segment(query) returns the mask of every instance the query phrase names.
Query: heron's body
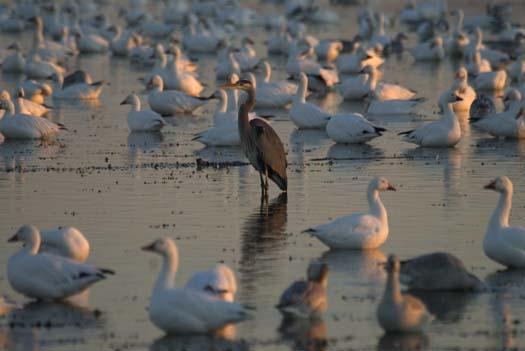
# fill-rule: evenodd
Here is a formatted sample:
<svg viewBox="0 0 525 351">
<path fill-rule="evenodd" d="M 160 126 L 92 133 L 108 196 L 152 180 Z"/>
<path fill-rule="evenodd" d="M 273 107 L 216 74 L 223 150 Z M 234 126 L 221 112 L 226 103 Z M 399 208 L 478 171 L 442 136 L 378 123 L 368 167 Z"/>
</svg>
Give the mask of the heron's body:
<svg viewBox="0 0 525 351">
<path fill-rule="evenodd" d="M 238 126 L 241 144 L 241 148 L 253 167 L 259 172 L 263 194 L 267 194 L 268 186 L 268 178 L 275 182 L 281 190 L 287 191 L 287 177 L 286 172 L 287 162 L 283 144 L 274 129 L 265 121 L 259 118 L 249 119 L 249 113 L 255 104 L 255 91 L 252 85 L 249 81 L 242 80 L 236 83 L 224 86 L 244 90 L 247 94 L 247 98 L 241 105 L 239 109 L 238 120 Z"/>
</svg>

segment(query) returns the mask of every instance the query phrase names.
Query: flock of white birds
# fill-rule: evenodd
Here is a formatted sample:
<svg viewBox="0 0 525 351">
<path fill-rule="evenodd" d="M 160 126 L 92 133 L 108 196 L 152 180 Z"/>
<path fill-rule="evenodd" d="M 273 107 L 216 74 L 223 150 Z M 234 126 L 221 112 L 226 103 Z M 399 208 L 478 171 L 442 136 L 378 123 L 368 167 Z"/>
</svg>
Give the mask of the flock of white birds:
<svg viewBox="0 0 525 351">
<path fill-rule="evenodd" d="M 111 23 L 103 10 L 112 6 L 105 0 L 79 1 L 66 0 L 60 4 L 48 1 L 21 1 L 0 9 L 0 31 L 7 33 L 34 31 L 33 44 L 24 51 L 17 42 L 2 52 L 2 71 L 7 74 L 21 74 L 27 78 L 11 93 L 4 90 L 0 96 L 0 131 L 5 139 L 48 139 L 67 131 L 66 127 L 45 118 L 54 111 L 45 103 L 56 99 L 97 100 L 106 84 L 102 81 L 94 82 L 89 73 L 81 70 L 70 72 L 64 67 L 79 54 L 107 54 L 126 57 L 135 64 L 152 68 L 143 80 L 149 109 L 144 108 L 138 95 L 132 93 L 121 102 L 132 106 L 127 118 L 130 131 L 157 132 L 167 126 L 165 118 L 194 112 L 212 99 L 219 99 L 211 128 L 195 135 L 194 140 L 209 146 L 238 146 L 241 142 L 237 120 L 245 98 L 239 89 L 222 89 L 221 83 L 235 84 L 241 77 L 255 89 L 255 108 L 287 109 L 291 121 L 299 128 L 325 129 L 328 136 L 337 143 L 365 143 L 388 132 L 359 113 L 331 114 L 307 100 L 310 94 L 318 95 L 337 90 L 345 100 L 367 101 L 366 115 L 413 114 L 425 98 L 403 85 L 380 81 L 382 65 L 391 55 L 403 52 L 407 34 L 389 32 L 392 21 L 400 21 L 415 32 L 419 44 L 408 49 L 416 61 L 438 61 L 453 58 L 462 62 L 449 89 L 440 93 L 438 102 L 442 117 L 416 129 L 400 133 L 406 142 L 433 148 L 453 147 L 463 139 L 459 118 L 470 118 L 474 126 L 493 136 L 508 138 L 525 138 L 524 92 L 525 54 L 525 29 L 509 21 L 512 11 L 509 4 L 488 5 L 484 15 L 468 16 L 460 9 L 450 13 L 445 0 L 410 1 L 399 14 L 384 14 L 368 5 L 358 10 L 359 33 L 354 37 L 337 40 L 319 40 L 306 32 L 309 23 L 332 23 L 341 20 L 330 7 L 322 8 L 307 0 L 282 0 L 281 13 L 261 15 L 233 0 L 202 1 L 170 0 L 156 6 L 164 6 L 161 19 L 155 17 L 148 11 L 149 1 L 131 0 L 119 13 L 119 24 Z M 249 318 L 250 312 L 234 299 L 237 289 L 235 274 L 223 263 L 209 271 L 197 272 L 183 287 L 174 287 L 180 254 L 174 241 L 163 237 L 141 249 L 161 255 L 164 263 L 152 293 L 149 311 L 151 321 L 166 333 L 206 333 Z M 8 241 L 24 243 L 23 248 L 8 259 L 7 276 L 13 289 L 26 297 L 39 300 L 64 300 L 83 291 L 115 272 L 87 264 L 90 248 L 88 240 L 75 227 L 44 231 L 25 224 Z M 377 309 L 378 323 L 387 332 L 420 332 L 433 318 L 422 301 L 411 295 L 401 293 L 400 282 L 412 289 L 481 291 L 487 287 L 467 271 L 459 259 L 447 253 L 433 253 L 402 262 L 392 254 L 385 265 L 388 275 L 384 296 Z M 397 190 L 386 178 L 378 177 L 371 181 L 367 191 L 369 213 L 345 216 L 306 230 L 332 249 L 368 250 L 377 248 L 387 240 L 389 232 L 387 211 L 380 198 L 380 191 Z M 500 192 L 500 199 L 488 225 L 483 247 L 489 258 L 509 268 L 525 268 L 525 228 L 509 226 L 513 190 L 512 181 L 501 175 L 484 188 Z M 288 318 L 317 318 L 327 307 L 328 266 L 313 262 L 308 268 L 307 280 L 295 282 L 282 294 L 277 307 Z M 236 35 L 242 26 L 258 26 L 267 30 L 267 54 L 287 56 L 285 69 L 290 79 L 278 81 L 272 80 L 272 66 L 255 52 L 253 39 Z M 202 96 L 206 85 L 199 81 L 198 67 L 193 58 L 204 54 L 218 57 L 215 69 L 218 89 L 211 96 Z M 0 299 L 0 313 L 19 307 Z M 504 101 L 504 111 L 496 111 L 495 98 Z M 339 0 L 336 6 L 355 5 L 356 1 Z M 240 39 L 240 47 L 231 46 L 230 38 Z M 251 112 L 249 119 L 263 118 Z"/>
</svg>

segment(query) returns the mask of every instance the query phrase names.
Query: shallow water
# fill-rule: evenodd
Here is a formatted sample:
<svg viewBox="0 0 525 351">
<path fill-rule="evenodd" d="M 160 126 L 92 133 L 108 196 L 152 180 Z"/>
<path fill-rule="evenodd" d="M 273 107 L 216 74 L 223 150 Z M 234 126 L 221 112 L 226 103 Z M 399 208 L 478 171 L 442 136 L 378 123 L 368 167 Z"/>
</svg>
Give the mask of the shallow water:
<svg viewBox="0 0 525 351">
<path fill-rule="evenodd" d="M 416 64 L 407 52 L 400 58 L 391 57 L 385 66 L 385 81 L 399 81 L 428 99 L 420 116 L 370 117 L 389 132 L 364 146 L 334 145 L 322 131 L 297 131 L 284 111 L 278 111 L 272 124 L 285 144 L 289 164 L 289 194 L 280 196 L 273 184 L 270 189 L 270 206 L 261 208 L 258 176 L 244 161 L 241 151 L 234 148 L 206 149 L 191 140 L 193 134 L 212 125 L 213 102 L 192 116 L 171 118 L 162 134 L 129 133 L 126 122 L 127 107 L 118 104 L 131 91 L 143 91 L 137 79 L 145 74 L 125 61 L 100 55 L 79 58 L 78 66 L 109 82 L 98 105 L 54 103 L 58 110 L 53 119 L 65 123 L 70 130 L 53 143 L 7 141 L 0 145 L 0 229 L 6 239 L 22 224 L 31 223 L 44 228 L 66 225 L 78 227 L 90 239 L 92 250 L 90 262 L 115 269 L 118 274 L 90 289 L 88 307 L 80 308 L 59 304 L 30 305 L 0 322 L 0 348 L 23 350 L 82 350 L 105 349 L 200 350 L 206 349 L 275 350 L 302 349 L 367 350 L 414 349 L 495 350 L 524 347 L 524 273 L 497 272 L 502 268 L 484 256 L 481 245 L 489 217 L 498 195 L 481 189 L 494 176 L 506 174 L 515 184 L 513 223 L 523 223 L 525 145 L 516 141 L 498 141 L 469 128 L 468 122 L 463 123 L 465 138 L 454 150 L 423 150 L 400 141 L 397 133 L 436 118 L 436 99 L 452 80 L 455 63 Z M 181 285 L 194 271 L 208 268 L 218 261 L 231 265 L 238 274 L 239 288 L 238 300 L 255 308 L 253 319 L 237 326 L 235 339 L 198 337 L 166 337 L 149 322 L 146 309 L 153 282 L 160 268 L 160 258 L 141 252 L 139 247 L 165 235 L 175 237 L 182 256 L 177 280 Z M 501 288 L 496 292 L 477 295 L 445 294 L 421 296 L 438 318 L 422 335 L 384 336 L 376 321 L 375 310 L 382 293 L 385 274 L 378 265 L 390 252 L 406 258 L 438 249 L 458 255 L 475 274 Z M 380 250 L 369 252 L 330 252 L 321 243 L 300 231 L 335 217 L 366 208 L 365 189 L 371 176 L 385 175 L 399 190 L 382 196 L 389 213 L 390 237 Z M 308 325 L 299 323 L 282 325 L 279 313 L 273 308 L 285 286 L 303 275 L 310 260 L 323 260 L 330 266 L 329 308 L 323 321 Z M 352 19 L 335 26 L 311 28 L 320 37 L 349 37 L 355 33 L 356 7 L 338 8 L 342 17 Z M 336 92 L 319 102 L 334 112 L 350 112 L 364 107 L 343 103 Z M 199 58 L 200 74 L 209 86 L 206 92 L 213 92 L 213 57 Z M 4 269 L 0 271 L 0 293 L 23 300 L 10 289 Z M 13 245 L 0 244 L 0 267 L 6 267 L 7 258 L 17 249 Z M 212 162 L 231 162 L 228 167 L 197 167 L 196 158 Z M 284 77 L 282 58 L 271 59 L 277 77 Z M 265 57 L 261 34 L 254 30 L 259 56 Z M 12 88 L 19 77 L 2 76 L 2 86 Z M 523 13 L 523 6 L 515 5 L 517 20 Z M 387 2 L 389 11 L 400 8 L 397 3 Z M 25 33 L 20 39 L 27 44 L 31 35 Z M 461 3 L 474 8 L 477 2 L 465 1 Z"/>
</svg>

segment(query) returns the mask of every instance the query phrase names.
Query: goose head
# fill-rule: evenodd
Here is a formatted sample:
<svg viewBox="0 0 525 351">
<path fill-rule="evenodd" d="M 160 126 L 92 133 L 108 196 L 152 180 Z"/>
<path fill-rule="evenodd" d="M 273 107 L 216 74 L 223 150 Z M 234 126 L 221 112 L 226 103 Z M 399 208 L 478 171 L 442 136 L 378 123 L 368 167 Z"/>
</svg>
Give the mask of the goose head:
<svg viewBox="0 0 525 351">
<path fill-rule="evenodd" d="M 177 252 L 177 247 L 175 243 L 172 239 L 168 238 L 160 238 L 147 245 L 142 247 L 141 250 L 144 251 L 152 252 L 162 256 L 166 256 L 170 254 L 170 253 Z"/>
<path fill-rule="evenodd" d="M 501 193 L 510 194 L 513 192 L 513 185 L 511 181 L 508 177 L 504 176 L 499 176 L 486 185 L 485 184 L 484 189 L 497 191 L 497 192 Z"/>
<path fill-rule="evenodd" d="M 459 92 L 457 90 L 452 92 L 448 94 L 447 95 L 445 101 L 445 102 L 450 103 L 454 103 L 460 101 L 464 101 L 462 100 L 464 99 L 459 96 L 458 95 Z"/>
<path fill-rule="evenodd" d="M 307 277 L 308 281 L 320 283 L 326 282 L 328 274 L 329 271 L 328 266 L 326 263 L 322 263 L 314 262 L 309 265 L 307 271 Z"/>
<path fill-rule="evenodd" d="M 140 104 L 140 101 L 137 95 L 133 93 L 129 95 L 119 104 L 122 105 L 130 105 L 135 106 L 138 104 Z"/>
<path fill-rule="evenodd" d="M 522 96 L 519 90 L 515 89 L 509 89 L 505 94 L 503 98 L 503 101 L 506 107 L 510 102 L 517 101 L 521 101 L 522 97 Z"/>
<path fill-rule="evenodd" d="M 389 255 L 385 268 L 387 272 L 392 273 L 399 273 L 400 269 L 400 262 L 399 258 L 395 255 Z"/>
<path fill-rule="evenodd" d="M 396 188 L 384 177 L 375 177 L 370 183 L 370 188 L 374 190 L 383 191 L 396 191 Z"/>
<path fill-rule="evenodd" d="M 10 243 L 15 242 L 21 242 L 25 244 L 23 245 L 26 245 L 34 243 L 38 241 L 40 236 L 39 231 L 35 226 L 29 225 L 22 225 L 24 226 L 20 227 L 16 233 L 8 239 L 9 244 Z"/>
<path fill-rule="evenodd" d="M 462 81 L 467 80 L 468 76 L 468 73 L 465 67 L 463 66 L 462 66 L 456 71 L 455 76 L 456 80 Z"/>
<path fill-rule="evenodd" d="M 148 82 L 146 86 L 146 89 L 150 90 L 148 89 L 159 88 L 162 92 L 163 88 L 163 81 L 162 77 L 158 75 L 154 75 Z"/>
</svg>

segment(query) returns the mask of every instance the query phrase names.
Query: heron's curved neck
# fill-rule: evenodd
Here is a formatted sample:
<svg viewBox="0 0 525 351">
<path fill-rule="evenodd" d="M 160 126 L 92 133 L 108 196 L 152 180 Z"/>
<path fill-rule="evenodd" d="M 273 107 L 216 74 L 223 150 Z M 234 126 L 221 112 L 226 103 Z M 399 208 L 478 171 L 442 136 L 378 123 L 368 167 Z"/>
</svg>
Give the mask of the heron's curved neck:
<svg viewBox="0 0 525 351">
<path fill-rule="evenodd" d="M 489 229 L 496 229 L 510 226 L 509 225 L 509 218 L 511 210 L 512 204 L 512 191 L 507 190 L 502 192 L 499 199 L 498 204 L 493 213 L 489 223 Z"/>
<path fill-rule="evenodd" d="M 255 104 L 255 90 L 252 88 L 245 90 L 247 97 L 245 101 L 240 105 L 239 109 L 238 118 L 238 122 L 239 134 L 242 138 L 245 133 L 245 131 L 249 129 L 249 114 Z"/>
</svg>

